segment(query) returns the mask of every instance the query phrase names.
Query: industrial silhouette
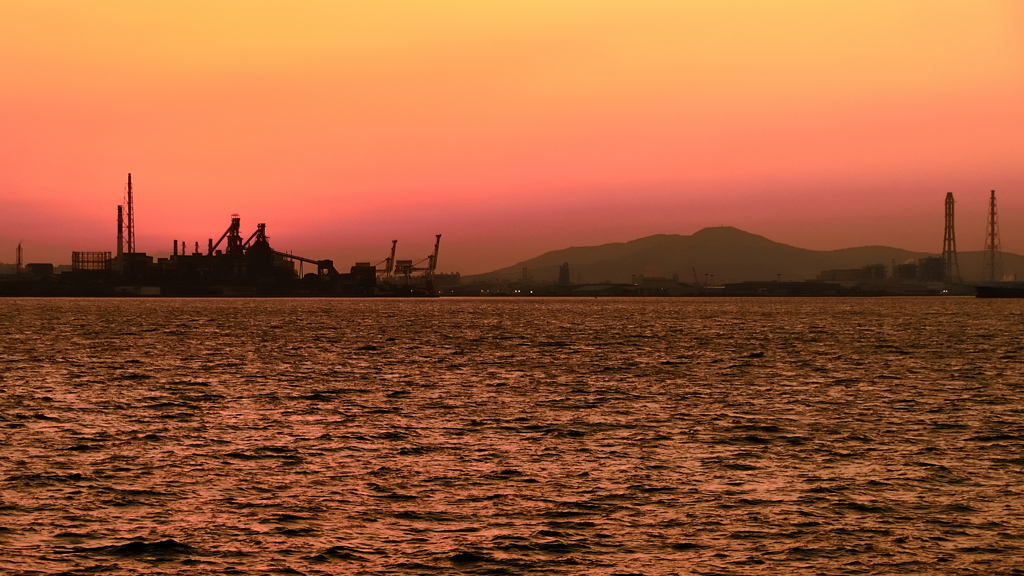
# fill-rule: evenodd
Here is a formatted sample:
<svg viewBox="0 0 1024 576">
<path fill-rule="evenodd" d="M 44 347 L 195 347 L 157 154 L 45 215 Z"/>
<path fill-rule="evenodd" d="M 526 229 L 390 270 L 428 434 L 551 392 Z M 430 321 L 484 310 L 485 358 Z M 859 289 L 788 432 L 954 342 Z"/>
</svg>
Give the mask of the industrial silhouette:
<svg viewBox="0 0 1024 576">
<path fill-rule="evenodd" d="M 441 234 L 436 235 L 433 253 L 420 260 L 395 260 L 397 240 L 392 242 L 390 255 L 382 261 L 383 267 L 365 262 L 355 263 L 347 273 L 340 273 L 330 259 L 314 259 L 273 249 L 270 244 L 265 223 L 259 223 L 248 239 L 242 239 L 240 215 L 233 214 L 229 226 L 216 242 L 209 238 L 206 253 L 200 252 L 200 242 L 195 242 L 195 250 L 189 255 L 184 241 L 173 240 L 173 252 L 169 258 L 155 258 L 137 251 L 132 178 L 129 173 L 123 203 L 117 207 L 117 247 L 115 255 L 110 252 L 73 252 L 71 270 L 56 279 L 52 273 L 36 282 L 23 282 L 0 286 L 0 293 L 40 295 L 151 295 L 196 296 L 262 295 L 273 296 L 324 295 L 349 296 L 435 296 L 434 282 Z M 302 264 L 315 265 L 317 273 L 301 274 Z"/>
<path fill-rule="evenodd" d="M 1002 279 L 1001 263 L 1001 259 L 999 251 L 999 235 L 996 208 L 996 203 L 995 190 L 991 190 L 989 213 L 986 232 L 986 239 L 984 251 L 983 273 L 983 277 L 990 282 L 996 282 Z"/>
<path fill-rule="evenodd" d="M 828 251 L 803 250 L 729 227 L 706 228 L 688 236 L 662 234 L 620 244 L 554 251 L 506 269 L 472 277 L 436 273 L 441 234 L 436 235 L 432 253 L 419 260 L 396 258 L 397 240 L 393 240 L 388 255 L 380 263 L 356 262 L 347 273 L 338 272 L 332 260 L 310 258 L 272 248 L 265 223 L 259 223 L 248 237 L 242 235 L 241 216 L 232 213 L 230 225 L 217 240 L 209 238 L 203 251 L 200 242 L 174 241 L 170 257 L 155 258 L 137 251 L 132 174 L 128 174 L 123 204 L 117 206 L 117 252 L 73 252 L 70 270 L 56 270 L 52 264 L 24 264 L 20 242 L 15 263 L 5 274 L 0 264 L 0 295 L 48 295 L 289 296 L 316 295 L 363 296 L 492 295 L 616 295 L 620 296 L 949 294 L 1014 295 L 1022 290 L 1012 286 L 1013 274 L 1003 275 L 1002 264 L 1024 269 L 1020 256 L 1000 253 L 995 191 L 991 192 L 984 252 L 965 252 L 965 264 L 969 270 L 982 269 L 985 288 L 963 284 L 955 235 L 955 200 L 951 191 L 946 196 L 942 256 L 877 246 Z M 693 285 L 680 281 L 679 269 L 693 274 Z M 595 284 L 584 285 L 581 280 L 584 274 Z M 730 282 L 715 282 L 715 273 Z M 303 274 L 303 265 L 311 266 L 311 272 Z M 612 280 L 623 275 L 631 281 Z"/>
<path fill-rule="evenodd" d="M 954 209 L 955 202 L 952 192 L 948 192 L 946 196 L 945 205 L 945 226 L 942 257 L 944 262 L 944 281 L 949 284 L 961 284 L 961 279 L 957 257 L 955 236 Z"/>
</svg>

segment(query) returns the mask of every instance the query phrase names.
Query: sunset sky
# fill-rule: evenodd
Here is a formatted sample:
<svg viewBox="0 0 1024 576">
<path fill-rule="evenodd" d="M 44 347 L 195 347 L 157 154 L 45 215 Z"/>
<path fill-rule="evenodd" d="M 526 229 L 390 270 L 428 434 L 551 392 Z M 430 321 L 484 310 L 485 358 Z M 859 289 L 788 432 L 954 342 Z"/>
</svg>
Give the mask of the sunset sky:
<svg viewBox="0 0 1024 576">
<path fill-rule="evenodd" d="M 629 240 L 657 233 L 689 234 L 708 226 L 730 225 L 799 247 L 829 249 L 878 244 L 938 253 L 942 249 L 943 199 L 950 190 L 957 198 L 958 249 L 982 249 L 989 189 L 997 190 L 1003 250 L 1024 253 L 1024 1 L 952 1 L 583 0 L 288 2 L 243 1 L 65 2 L 0 0 L 0 262 L 12 262 L 19 239 L 29 262 L 69 263 L 71 250 L 116 251 L 116 212 L 129 171 L 135 188 L 139 251 L 170 252 L 174 239 L 202 243 L 221 235 L 237 212 L 246 236 L 264 221 L 273 247 L 340 264 L 382 260 L 396 238 L 400 258 L 420 259 L 430 253 L 434 234 L 443 233 L 438 269 L 469 274 L 501 268 L 551 249 Z"/>
</svg>

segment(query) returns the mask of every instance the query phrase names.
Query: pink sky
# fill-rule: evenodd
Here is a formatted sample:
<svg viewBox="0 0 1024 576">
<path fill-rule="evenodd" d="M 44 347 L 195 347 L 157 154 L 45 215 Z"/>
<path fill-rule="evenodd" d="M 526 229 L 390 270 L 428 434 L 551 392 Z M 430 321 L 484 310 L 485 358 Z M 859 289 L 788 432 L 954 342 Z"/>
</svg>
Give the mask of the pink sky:
<svg viewBox="0 0 1024 576">
<path fill-rule="evenodd" d="M 798 2 L 729 1 L 305 2 L 31 2 L 0 3 L 0 262 L 11 262 L 19 239 L 29 261 L 69 262 L 71 250 L 115 250 L 116 212 L 129 171 L 135 184 L 138 250 L 169 252 L 175 239 L 193 242 L 219 237 L 237 212 L 246 234 L 265 221 L 273 247 L 340 263 L 382 260 L 396 237 L 401 259 L 427 256 L 436 233 L 443 234 L 439 270 L 469 274 L 503 267 L 552 249 L 627 240 L 658 233 L 690 234 L 706 226 L 730 225 L 804 248 L 829 249 L 874 244 L 940 252 L 945 192 L 956 194 L 959 250 L 982 249 L 989 189 L 998 191 L 1003 249 L 1024 254 L 1024 3 L 920 1 Z"/>
</svg>

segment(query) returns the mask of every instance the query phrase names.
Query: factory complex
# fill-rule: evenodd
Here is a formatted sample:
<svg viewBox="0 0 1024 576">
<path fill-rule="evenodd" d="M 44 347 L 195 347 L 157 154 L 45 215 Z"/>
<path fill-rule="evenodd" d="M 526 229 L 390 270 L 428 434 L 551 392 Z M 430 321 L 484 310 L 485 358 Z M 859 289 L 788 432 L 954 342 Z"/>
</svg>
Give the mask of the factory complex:
<svg viewBox="0 0 1024 576">
<path fill-rule="evenodd" d="M 272 248 L 268 239 L 266 223 L 258 223 L 250 234 L 244 235 L 240 216 L 233 214 L 229 225 L 216 241 L 211 236 L 205 247 L 196 242 L 190 251 L 188 244 L 175 240 L 169 257 L 156 258 L 136 250 L 134 203 L 131 177 L 128 173 L 124 204 L 117 206 L 117 251 L 103 252 L 72 252 L 70 269 L 56 270 L 52 264 L 23 264 L 22 247 L 18 245 L 15 266 L 7 274 L 0 268 L 0 296 L 160 296 L 185 297 L 254 296 L 333 296 L 350 297 L 497 296 L 851 296 L 976 294 L 981 297 L 1024 297 L 1024 285 L 1018 283 L 1015 275 L 1002 273 L 995 191 L 990 196 L 985 248 L 982 254 L 983 280 L 974 286 L 963 281 L 956 247 L 953 193 L 946 194 L 944 235 L 942 254 L 898 262 L 869 264 L 858 268 L 823 270 L 812 280 L 782 282 L 782 273 L 768 280 L 714 283 L 714 270 L 703 270 L 703 282 L 696 266 L 685 265 L 693 275 L 693 282 L 681 282 L 678 273 L 668 277 L 633 274 L 631 283 L 593 283 L 573 282 L 569 261 L 557 265 L 557 279 L 536 282 L 523 266 L 521 279 L 495 277 L 461 278 L 458 273 L 436 274 L 441 234 L 436 235 L 432 253 L 418 260 L 396 260 L 397 239 L 392 241 L 389 255 L 378 263 L 358 262 L 341 273 L 332 260 L 310 258 Z M 644 257 L 624 259 L 622 269 L 643 267 Z M 717 266 L 728 264 L 720 255 Z"/>
<path fill-rule="evenodd" d="M 22 246 L 18 246 L 15 274 L 0 279 L 0 296 L 379 296 L 435 296 L 434 279 L 441 234 L 436 235 L 433 252 L 419 261 L 395 259 L 397 240 L 392 241 L 390 255 L 380 263 L 360 262 L 351 266 L 348 272 L 339 272 L 331 260 L 309 258 L 273 249 L 268 240 L 265 223 L 259 223 L 248 237 L 243 236 L 240 216 L 233 214 L 229 226 L 215 242 L 212 237 L 203 251 L 197 241 L 191 253 L 183 242 L 174 241 L 173 253 L 167 258 L 155 258 L 135 250 L 134 199 L 129 173 L 124 204 L 117 207 L 117 252 L 73 252 L 71 269 L 56 275 L 52 264 L 22 264 Z M 304 263 L 317 272 L 298 273 Z"/>
</svg>

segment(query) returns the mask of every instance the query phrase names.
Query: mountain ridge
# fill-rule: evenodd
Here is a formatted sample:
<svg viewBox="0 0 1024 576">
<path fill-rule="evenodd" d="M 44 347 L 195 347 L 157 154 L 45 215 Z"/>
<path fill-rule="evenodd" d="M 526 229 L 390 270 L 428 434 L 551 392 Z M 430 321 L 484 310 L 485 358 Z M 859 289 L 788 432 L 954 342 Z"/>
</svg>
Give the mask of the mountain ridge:
<svg viewBox="0 0 1024 576">
<path fill-rule="evenodd" d="M 568 262 L 570 269 L 570 280 L 575 283 L 629 283 L 635 275 L 677 277 L 682 281 L 692 281 L 695 274 L 699 277 L 714 275 L 715 283 L 781 279 L 789 281 L 811 280 L 826 270 L 859 268 L 880 263 L 889 268 L 894 260 L 897 264 L 938 254 L 877 245 L 864 246 L 821 251 L 795 247 L 730 226 L 702 228 L 690 235 L 656 234 L 628 241 L 589 246 L 574 246 L 550 251 L 507 267 L 484 273 L 463 277 L 464 282 L 522 279 L 524 267 L 530 280 L 541 282 L 557 280 L 559 265 Z M 959 252 L 960 269 L 965 281 L 981 280 L 982 256 L 980 252 Z M 1013 273 L 1024 272 L 1024 256 L 1002 252 L 1003 271 Z"/>
</svg>

